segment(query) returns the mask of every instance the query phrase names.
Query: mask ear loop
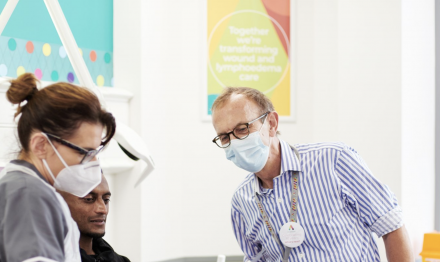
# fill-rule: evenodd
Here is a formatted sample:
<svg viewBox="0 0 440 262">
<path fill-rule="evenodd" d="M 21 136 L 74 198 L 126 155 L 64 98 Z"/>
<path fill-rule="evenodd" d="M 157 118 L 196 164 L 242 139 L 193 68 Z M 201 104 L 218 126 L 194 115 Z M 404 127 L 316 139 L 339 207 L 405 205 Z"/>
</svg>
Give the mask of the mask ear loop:
<svg viewBox="0 0 440 262">
<path fill-rule="evenodd" d="M 54 185 L 56 180 L 56 179 L 53 174 L 48 165 L 45 159 L 42 159 L 42 161 L 45 167 L 50 175 L 54 181 Z"/>
<path fill-rule="evenodd" d="M 266 116 L 263 121 L 263 123 L 258 132 L 261 134 L 261 132 L 260 132 L 265 123 L 265 119 L 266 120 L 268 116 L 266 114 Z M 272 136 L 271 138 L 269 134 L 269 140 L 270 140 L 268 148 L 269 147 L 270 149 L 272 138 Z"/>
<path fill-rule="evenodd" d="M 54 146 L 50 139 L 48 138 L 46 134 L 42 133 L 47 139 L 50 144 L 59 158 L 60 160 L 66 168 L 70 170 L 69 166 L 66 164 L 64 160 L 61 156 L 57 150 Z"/>
</svg>

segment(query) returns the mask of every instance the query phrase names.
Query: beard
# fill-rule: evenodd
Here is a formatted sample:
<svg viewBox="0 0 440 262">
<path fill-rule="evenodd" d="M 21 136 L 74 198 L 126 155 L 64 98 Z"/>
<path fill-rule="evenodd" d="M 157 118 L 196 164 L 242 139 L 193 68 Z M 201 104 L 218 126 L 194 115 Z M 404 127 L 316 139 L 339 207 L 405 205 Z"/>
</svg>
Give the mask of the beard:
<svg viewBox="0 0 440 262">
<path fill-rule="evenodd" d="M 101 238 L 105 235 L 105 231 L 104 233 L 100 233 L 86 232 L 81 232 L 82 235 L 95 239 L 96 238 Z"/>
</svg>

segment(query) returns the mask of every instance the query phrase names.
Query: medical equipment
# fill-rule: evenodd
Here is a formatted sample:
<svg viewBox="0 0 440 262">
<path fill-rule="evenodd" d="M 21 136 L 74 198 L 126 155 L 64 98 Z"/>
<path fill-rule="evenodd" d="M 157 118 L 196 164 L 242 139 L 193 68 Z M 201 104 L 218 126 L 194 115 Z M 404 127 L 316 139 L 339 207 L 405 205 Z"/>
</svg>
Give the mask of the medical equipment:
<svg viewBox="0 0 440 262">
<path fill-rule="evenodd" d="M 103 95 L 95 85 L 83 59 L 63 12 L 59 4 L 58 0 L 43 0 L 46 6 L 70 61 L 79 81 L 80 85 L 89 89 L 96 94 L 100 101 L 102 107 L 106 109 L 106 104 Z M 139 178 L 135 184 L 135 188 L 155 169 L 155 165 L 143 140 L 134 130 L 119 121 L 116 121 L 117 127 L 114 138 L 118 143 L 124 153 L 133 160 L 137 161 L 141 160 L 147 163 L 147 167 L 142 172 Z M 1 35 L 19 0 L 8 0 L 0 16 L 0 35 Z"/>
</svg>

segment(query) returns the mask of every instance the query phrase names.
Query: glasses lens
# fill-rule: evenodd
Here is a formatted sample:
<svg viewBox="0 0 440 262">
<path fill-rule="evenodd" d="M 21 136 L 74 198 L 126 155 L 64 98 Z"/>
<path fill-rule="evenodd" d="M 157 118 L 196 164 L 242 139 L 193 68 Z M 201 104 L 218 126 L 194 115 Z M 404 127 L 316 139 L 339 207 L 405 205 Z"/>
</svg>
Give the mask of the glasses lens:
<svg viewBox="0 0 440 262">
<path fill-rule="evenodd" d="M 234 132 L 235 137 L 236 137 L 240 139 L 246 138 L 249 134 L 249 130 L 247 125 L 245 124 L 243 124 L 236 127 L 233 132 Z"/>
<path fill-rule="evenodd" d="M 92 150 L 88 152 L 85 156 L 82 162 L 82 164 L 85 164 L 91 161 L 96 155 L 98 151 L 96 150 Z"/>
<path fill-rule="evenodd" d="M 106 147 L 101 147 L 96 150 L 92 150 L 87 153 L 84 158 L 82 162 L 82 164 L 85 164 L 93 160 L 93 158 L 94 158 Z"/>
<path fill-rule="evenodd" d="M 230 142 L 229 135 L 225 135 L 227 134 L 223 135 L 219 135 L 215 140 L 216 144 L 220 147 L 226 147 L 228 146 Z"/>
</svg>

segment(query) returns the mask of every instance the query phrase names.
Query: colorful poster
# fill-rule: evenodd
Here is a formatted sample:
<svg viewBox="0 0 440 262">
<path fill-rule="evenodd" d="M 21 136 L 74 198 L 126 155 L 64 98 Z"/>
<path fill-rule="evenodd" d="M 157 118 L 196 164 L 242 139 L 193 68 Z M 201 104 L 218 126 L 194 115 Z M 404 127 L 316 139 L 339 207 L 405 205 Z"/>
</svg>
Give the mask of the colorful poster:
<svg viewBox="0 0 440 262">
<path fill-rule="evenodd" d="M 208 15 L 207 26 L 207 86 L 206 109 L 207 116 L 211 115 L 211 106 L 224 87 L 229 86 L 237 87 L 242 86 L 251 87 L 263 92 L 271 99 L 278 114 L 284 119 L 293 119 L 292 106 L 291 71 L 290 11 L 290 0 L 207 0 Z"/>
</svg>

